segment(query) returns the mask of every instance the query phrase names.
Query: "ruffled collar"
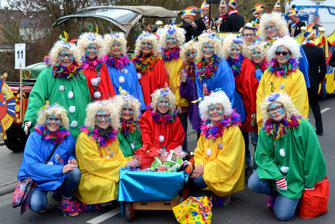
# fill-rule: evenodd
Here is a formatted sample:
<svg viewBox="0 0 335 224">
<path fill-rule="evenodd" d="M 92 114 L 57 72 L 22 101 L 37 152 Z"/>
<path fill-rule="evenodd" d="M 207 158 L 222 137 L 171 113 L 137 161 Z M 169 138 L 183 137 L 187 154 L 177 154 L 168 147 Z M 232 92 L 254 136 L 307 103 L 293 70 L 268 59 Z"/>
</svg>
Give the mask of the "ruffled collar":
<svg viewBox="0 0 335 224">
<path fill-rule="evenodd" d="M 126 136 L 129 136 L 129 133 L 134 133 L 138 128 L 139 130 L 139 126 L 137 121 L 133 121 L 132 119 L 127 121 L 126 121 L 122 119 L 121 120 L 121 133 Z"/>
<path fill-rule="evenodd" d="M 241 120 L 239 115 L 234 110 L 231 115 L 227 116 L 223 116 L 225 117 L 215 125 L 212 124 L 210 120 L 204 121 L 203 122 L 200 128 L 201 130 L 201 135 L 204 135 L 206 139 L 210 138 L 215 140 L 215 139 L 220 137 L 222 136 L 224 131 L 227 127 L 234 126 L 240 126 L 241 124 Z"/>
<path fill-rule="evenodd" d="M 267 69 L 268 65 L 267 61 L 265 58 L 261 64 L 257 64 L 253 61 L 254 64 L 256 69 L 258 69 L 258 68 L 263 72 Z"/>
<path fill-rule="evenodd" d="M 162 58 L 164 62 L 169 62 L 175 59 L 178 59 L 180 55 L 180 48 L 174 48 L 172 49 L 162 49 Z"/>
<path fill-rule="evenodd" d="M 232 69 L 234 77 L 236 77 L 240 74 L 241 70 L 242 64 L 244 57 L 245 56 L 241 55 L 236 59 L 232 59 L 230 56 L 227 61 Z"/>
<path fill-rule="evenodd" d="M 156 111 L 153 111 L 153 110 L 150 105 L 147 107 L 147 111 L 149 111 L 155 122 L 162 123 L 163 126 L 168 123 L 173 122 L 176 120 L 177 114 L 174 112 L 169 112 L 165 114 L 162 114 Z"/>
<path fill-rule="evenodd" d="M 152 55 L 148 57 L 146 57 L 141 54 L 140 54 L 133 57 L 132 60 L 136 68 L 137 72 L 142 73 L 140 74 L 145 74 L 150 72 L 154 67 L 157 62 L 160 58 Z"/>
<path fill-rule="evenodd" d="M 265 130 L 267 135 L 272 136 L 273 136 L 273 139 L 279 139 L 287 135 L 289 130 L 298 128 L 299 125 L 301 121 L 301 116 L 291 116 L 291 120 L 288 120 L 285 118 L 279 122 L 269 119 L 265 122 L 263 128 L 262 126 L 262 130 Z"/>
<path fill-rule="evenodd" d="M 100 59 L 91 60 L 87 57 L 85 57 L 85 60 L 82 65 L 84 71 L 85 70 L 92 70 L 99 71 L 101 67 L 102 60 Z"/>
<path fill-rule="evenodd" d="M 212 78 L 220 63 L 220 59 L 214 54 L 208 61 L 204 58 L 197 62 L 197 73 L 199 80 L 202 80 L 204 78 Z"/>
<path fill-rule="evenodd" d="M 46 126 L 38 125 L 39 126 L 35 126 L 34 129 L 38 134 L 42 136 L 42 140 L 43 139 L 47 141 L 51 141 L 52 143 L 56 143 L 58 144 L 62 142 L 66 136 L 70 135 L 70 132 L 63 127 L 61 127 L 55 132 L 50 132 L 47 128 Z"/>
<path fill-rule="evenodd" d="M 281 68 L 280 67 L 278 62 L 277 59 L 272 59 L 269 63 L 268 67 L 268 71 L 273 73 L 278 77 L 285 77 L 291 73 L 291 72 L 295 72 L 298 65 L 297 60 L 292 58 L 290 58 L 288 62 Z"/>
<path fill-rule="evenodd" d="M 107 138 L 99 136 L 98 131 L 98 129 L 94 129 L 90 128 L 83 126 L 85 127 L 80 127 L 80 129 L 83 133 L 84 132 L 89 136 L 91 136 L 91 139 L 95 141 L 98 145 L 100 147 L 104 147 L 109 144 L 113 142 L 113 141 L 117 139 L 117 137 L 118 131 L 113 129 L 110 134 L 109 138 Z"/>
<path fill-rule="evenodd" d="M 183 72 L 187 74 L 187 78 L 191 80 L 195 80 L 195 63 L 193 62 L 186 62 L 188 63 L 184 63 Z"/>
<path fill-rule="evenodd" d="M 110 67 L 114 67 L 118 69 L 119 70 L 123 69 L 124 67 L 128 65 L 130 61 L 127 55 L 125 55 L 119 58 L 114 57 L 108 54 L 103 57 L 103 62 L 110 66 Z"/>
<path fill-rule="evenodd" d="M 57 63 L 57 64 L 53 66 L 52 71 L 52 76 L 56 78 L 60 78 L 69 79 L 73 78 L 74 79 L 78 77 L 79 75 L 80 70 L 82 69 L 78 62 L 74 61 L 72 65 L 68 67 L 62 66 L 61 65 Z"/>
</svg>

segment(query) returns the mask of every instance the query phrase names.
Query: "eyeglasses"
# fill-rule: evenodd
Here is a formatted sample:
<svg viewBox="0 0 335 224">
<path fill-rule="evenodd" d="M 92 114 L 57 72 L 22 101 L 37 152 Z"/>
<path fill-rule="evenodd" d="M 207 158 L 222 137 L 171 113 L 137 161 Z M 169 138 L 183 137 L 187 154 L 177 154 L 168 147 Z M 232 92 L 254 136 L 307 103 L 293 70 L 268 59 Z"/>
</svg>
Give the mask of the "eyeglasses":
<svg viewBox="0 0 335 224">
<path fill-rule="evenodd" d="M 186 54 L 186 56 L 197 56 L 197 52 L 189 52 L 189 50 Z"/>
<path fill-rule="evenodd" d="M 60 53 L 58 54 L 61 59 L 69 58 L 67 59 L 71 60 L 73 59 L 73 54 L 70 54 Z"/>
<path fill-rule="evenodd" d="M 282 51 L 277 51 L 276 50 L 275 55 L 280 56 L 280 55 L 284 56 L 288 56 L 286 55 L 290 54 L 290 52 Z"/>
<path fill-rule="evenodd" d="M 107 114 L 98 114 L 97 113 L 96 118 L 100 120 L 104 119 L 109 122 L 111 119 L 111 115 Z"/>
<path fill-rule="evenodd" d="M 252 37 L 256 35 L 254 34 L 244 34 L 241 36 L 248 37 Z"/>
<path fill-rule="evenodd" d="M 269 109 L 268 110 L 269 113 L 274 113 L 275 111 L 279 112 L 277 111 L 280 110 L 285 107 L 281 106 L 275 106 L 277 107 L 272 107 Z"/>
</svg>

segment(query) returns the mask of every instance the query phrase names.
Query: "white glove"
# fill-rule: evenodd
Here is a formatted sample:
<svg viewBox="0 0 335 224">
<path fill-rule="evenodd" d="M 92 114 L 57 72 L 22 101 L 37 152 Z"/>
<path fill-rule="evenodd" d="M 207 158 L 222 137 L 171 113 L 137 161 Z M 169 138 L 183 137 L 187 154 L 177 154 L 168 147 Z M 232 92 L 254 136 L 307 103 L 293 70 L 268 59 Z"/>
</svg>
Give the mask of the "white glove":
<svg viewBox="0 0 335 224">
<path fill-rule="evenodd" d="M 26 121 L 24 124 L 24 131 L 26 135 L 28 135 L 29 129 L 30 128 L 32 123 L 30 122 L 32 121 Z"/>
</svg>

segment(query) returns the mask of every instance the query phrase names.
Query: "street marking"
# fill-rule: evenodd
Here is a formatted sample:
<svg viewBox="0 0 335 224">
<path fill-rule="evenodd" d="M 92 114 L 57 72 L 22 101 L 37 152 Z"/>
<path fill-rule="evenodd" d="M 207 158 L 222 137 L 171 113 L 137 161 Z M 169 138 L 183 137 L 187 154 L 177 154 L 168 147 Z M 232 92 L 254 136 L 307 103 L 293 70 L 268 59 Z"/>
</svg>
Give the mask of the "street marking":
<svg viewBox="0 0 335 224">
<path fill-rule="evenodd" d="M 329 108 L 325 108 L 321 110 L 321 114 L 331 109 Z"/>
<path fill-rule="evenodd" d="M 117 208 L 116 208 L 111 211 L 105 213 L 99 216 L 88 221 L 86 222 L 92 224 L 97 224 L 102 222 L 114 216 L 119 214 L 121 211 L 120 207 L 119 207 Z"/>
</svg>

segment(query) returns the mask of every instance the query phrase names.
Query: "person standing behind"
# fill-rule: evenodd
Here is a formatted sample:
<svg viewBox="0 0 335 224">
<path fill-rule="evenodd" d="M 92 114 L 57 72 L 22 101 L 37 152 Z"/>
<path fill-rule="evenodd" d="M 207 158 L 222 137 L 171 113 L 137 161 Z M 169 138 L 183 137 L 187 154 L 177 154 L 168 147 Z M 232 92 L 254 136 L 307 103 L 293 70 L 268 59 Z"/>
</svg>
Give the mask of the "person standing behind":
<svg viewBox="0 0 335 224">
<path fill-rule="evenodd" d="M 256 42 L 257 36 L 256 37 L 257 27 L 253 26 L 253 24 L 251 23 L 247 23 L 241 30 L 242 39 L 244 43 L 248 46 L 252 45 Z"/>
<path fill-rule="evenodd" d="M 213 22 L 209 17 L 209 5 L 206 1 L 206 0 L 202 3 L 201 8 L 201 18 L 198 18 L 195 22 L 197 31 L 201 32 L 201 33 L 206 30 L 209 30 L 213 24 Z"/>
<path fill-rule="evenodd" d="M 315 120 L 316 130 L 317 135 L 323 135 L 323 131 L 322 118 L 319 104 L 318 103 L 318 93 L 319 85 L 323 80 L 325 76 L 327 69 L 326 65 L 324 52 L 322 48 L 316 46 L 313 40 L 315 36 L 315 23 L 310 23 L 304 35 L 306 39 L 306 43 L 302 47 L 304 50 L 308 60 L 309 64 L 309 71 L 308 71 L 310 82 L 310 88 L 307 89 L 308 93 L 309 102 L 312 109 Z"/>
<path fill-rule="evenodd" d="M 187 8 L 181 12 L 182 21 L 178 24 L 175 26 L 182 28 L 186 31 L 185 36 L 185 41 L 187 42 L 198 36 L 203 32 L 201 31 L 196 30 L 196 26 L 197 27 L 194 21 L 195 16 L 199 9 L 193 6 L 192 6 Z"/>
<path fill-rule="evenodd" d="M 224 0 L 221 0 L 218 10 L 219 11 L 219 15 L 215 20 L 215 24 L 217 27 L 217 32 L 224 32 L 225 26 L 226 24 L 226 20 L 228 12 L 227 5 L 226 5 Z"/>
<path fill-rule="evenodd" d="M 280 0 L 278 0 L 275 4 L 273 8 L 272 14 L 273 13 L 279 13 L 280 15 L 281 11 Z"/>
<path fill-rule="evenodd" d="M 288 26 L 290 36 L 293 37 L 294 37 L 298 36 L 301 32 L 301 27 L 306 26 L 305 22 L 299 20 L 297 13 L 295 9 L 288 9 L 288 16 L 290 17 L 291 21 Z"/>
<path fill-rule="evenodd" d="M 259 26 L 260 20 L 260 18 L 264 11 L 264 3 L 260 2 L 256 4 L 252 10 L 253 14 L 253 16 L 251 20 L 250 21 L 253 25 L 258 26 Z"/>
<path fill-rule="evenodd" d="M 244 18 L 240 15 L 238 13 L 237 8 L 236 10 L 237 5 L 236 0 L 230 0 L 229 4 L 228 5 L 229 13 L 228 11 L 228 16 L 226 21 L 225 32 L 239 32 L 239 31 L 244 25 Z"/>
</svg>

